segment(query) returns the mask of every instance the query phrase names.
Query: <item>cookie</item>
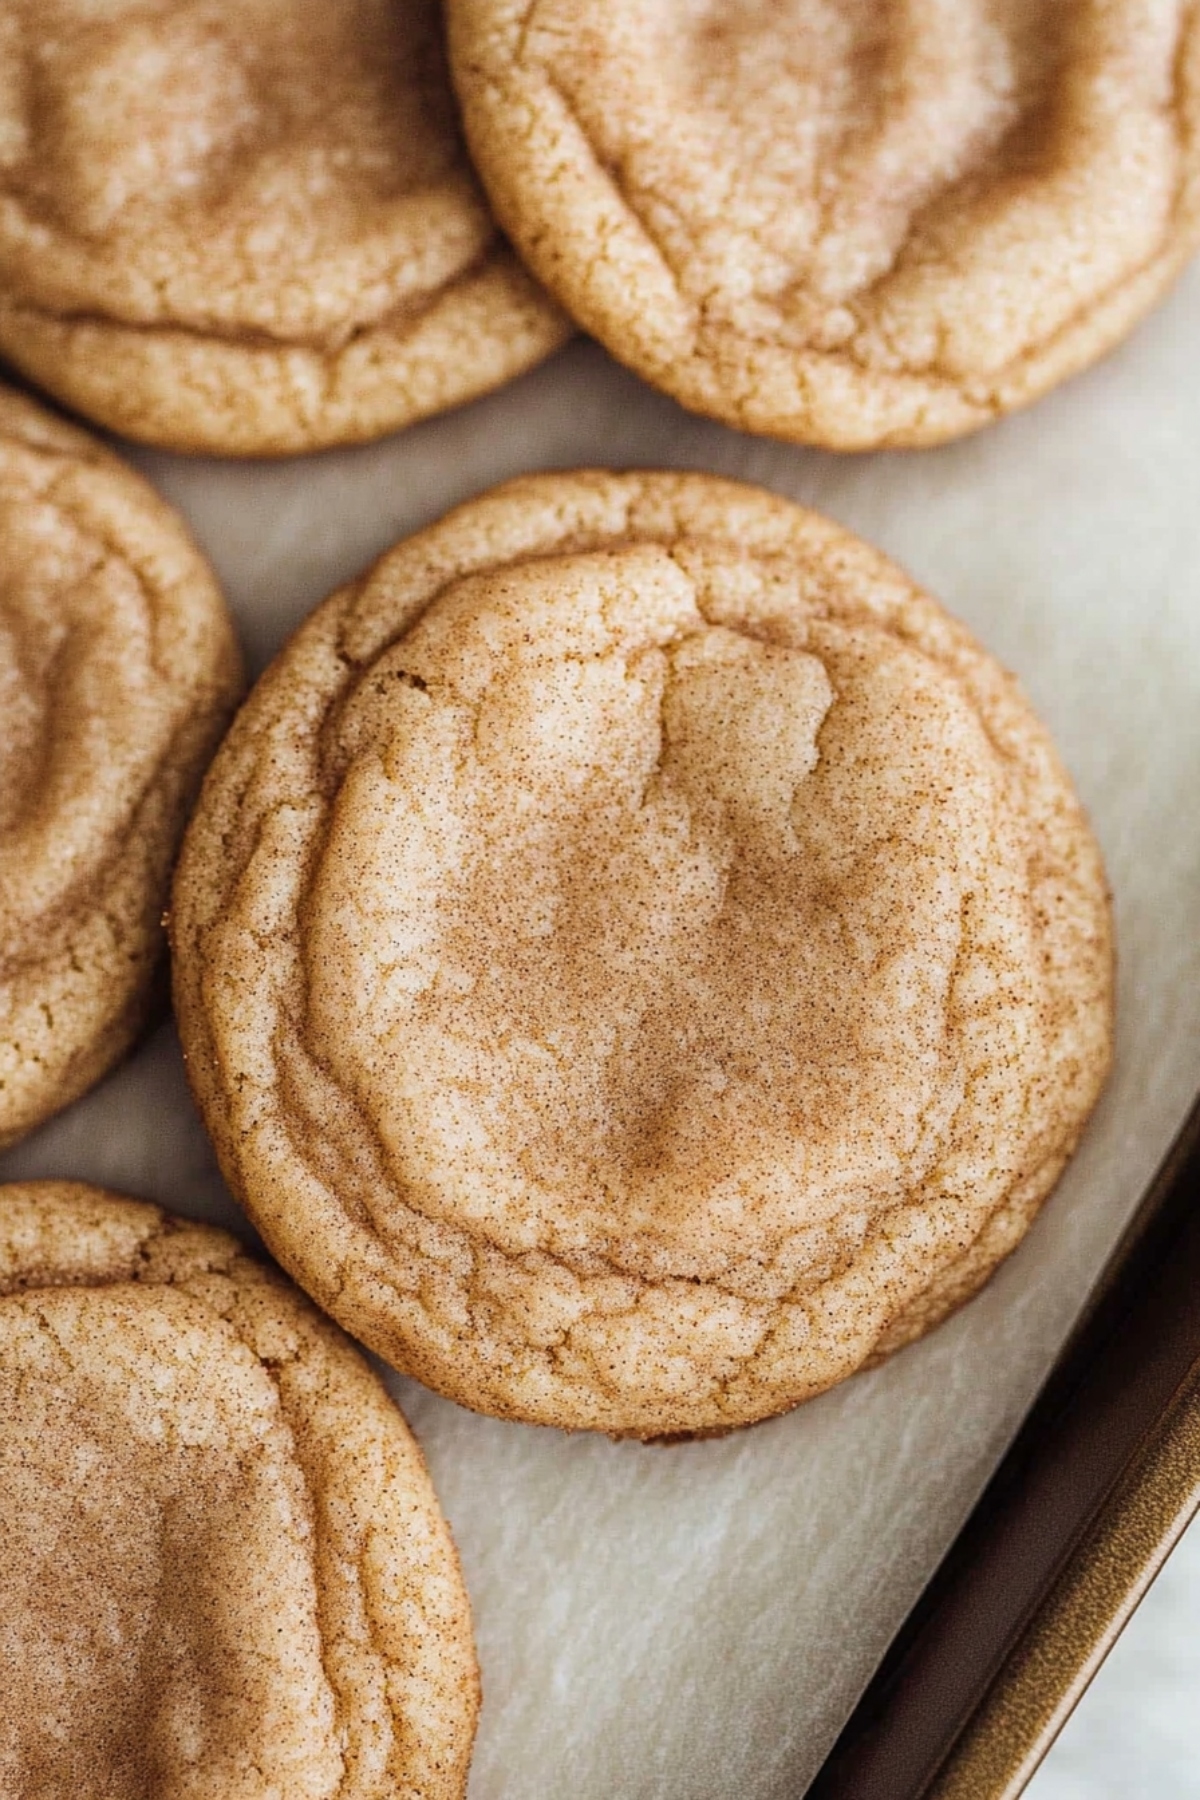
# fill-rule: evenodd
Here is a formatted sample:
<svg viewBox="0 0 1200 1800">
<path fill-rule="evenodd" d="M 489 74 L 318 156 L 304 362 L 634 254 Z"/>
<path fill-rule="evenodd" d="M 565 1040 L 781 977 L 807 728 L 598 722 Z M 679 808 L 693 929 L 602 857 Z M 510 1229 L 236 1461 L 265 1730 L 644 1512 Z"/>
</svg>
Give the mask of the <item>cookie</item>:
<svg viewBox="0 0 1200 1800">
<path fill-rule="evenodd" d="M 479 1694 L 468 1611 L 454 1550 L 421 1457 L 396 1407 L 341 1333 L 225 1233 L 89 1187 L 62 1182 L 0 1187 L 0 1672 L 0 1792 L 47 1797 L 153 1794 L 168 1800 L 228 1800 L 286 1794 L 290 1800 L 366 1800 L 401 1795 L 443 1800 L 463 1794 Z"/>
<path fill-rule="evenodd" d="M 569 328 L 501 240 L 462 149 L 432 0 L 244 0 L 234 8 L 224 0 L 14 0 L 0 19 L 0 347 L 27 375 L 77 410 L 128 436 L 177 450 L 239 455 L 288 453 L 373 438 L 492 389 L 540 360 L 563 341 Z"/>
<path fill-rule="evenodd" d="M 1140 0 L 934 0 L 930 5 L 881 8 L 870 0 L 741 0 L 736 4 L 630 0 L 602 8 L 578 0 L 448 0 L 452 65 L 472 152 L 502 225 L 545 286 L 619 358 L 688 407 L 747 430 L 844 450 L 940 443 L 1031 401 L 1105 353 L 1151 308 L 1200 241 L 1200 11 L 1186 0 L 1146 7 Z"/>
<path fill-rule="evenodd" d="M 319 608 L 262 678 L 214 762 L 182 853 L 172 901 L 177 1011 L 192 1083 L 229 1181 L 277 1256 L 319 1303 L 389 1361 L 464 1404 L 509 1418 L 647 1437 L 727 1429 L 787 1409 L 925 1330 L 980 1285 L 1020 1238 L 1070 1156 L 1108 1068 L 1111 1030 L 1111 929 L 1101 857 L 1049 740 L 1010 676 L 888 561 L 832 523 L 765 492 L 700 474 L 540 475 L 497 488 L 408 540 Z"/>
<path fill-rule="evenodd" d="M 134 472 L 90 438 L 19 395 L 0 389 L 0 1145 L 12 1142 L 84 1091 L 124 1053 L 147 1013 L 155 967 L 166 944 L 160 918 L 185 817 L 240 687 L 240 664 L 232 630 L 216 581 L 176 514 Z"/>
</svg>

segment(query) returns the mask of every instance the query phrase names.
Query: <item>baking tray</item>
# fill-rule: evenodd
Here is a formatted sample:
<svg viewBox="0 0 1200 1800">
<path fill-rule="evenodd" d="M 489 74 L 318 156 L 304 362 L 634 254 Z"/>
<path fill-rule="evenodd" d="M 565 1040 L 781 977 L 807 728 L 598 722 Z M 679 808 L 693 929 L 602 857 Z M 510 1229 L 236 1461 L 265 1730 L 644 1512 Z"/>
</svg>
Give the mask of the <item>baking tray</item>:
<svg viewBox="0 0 1200 1800">
<path fill-rule="evenodd" d="M 961 1767 L 973 1800 L 1011 1791 L 963 1760 L 990 1742 L 988 1721 L 1029 1702 L 1019 1674 L 1035 1618 L 1053 1619 L 1074 1548 L 1085 1559 L 1122 1456 L 1098 1459 L 1091 1506 L 1065 1516 L 1052 1557 L 1032 1560 L 1016 1614 L 998 1608 L 980 1546 L 1041 1543 L 1053 1514 L 1010 1497 L 1037 1493 L 1028 1443 L 1067 1446 L 1084 1402 L 1033 1404 L 1200 1088 L 1200 507 L 1200 273 L 1195 272 L 1111 359 L 1024 413 L 943 450 L 841 458 L 751 439 L 681 412 L 583 341 L 499 394 L 374 446 L 268 466 L 134 454 L 142 469 L 183 510 L 223 579 L 255 670 L 317 600 L 403 534 L 499 479 L 534 468 L 587 465 L 695 467 L 756 481 L 829 512 L 903 562 L 1017 672 L 1052 729 L 1095 821 L 1114 881 L 1121 966 L 1115 1076 L 1070 1170 L 1026 1242 L 978 1300 L 924 1342 L 787 1417 L 719 1442 L 657 1449 L 480 1420 L 396 1377 L 388 1378 L 420 1435 L 461 1548 L 476 1615 L 486 1695 L 471 1800 L 612 1800 L 781 1800 L 818 1781 L 866 1800 L 872 1745 L 898 1800 Z M 53 1174 L 94 1180 L 245 1231 L 188 1100 L 173 1031 L 164 1023 L 105 1084 L 0 1161 L 0 1178 Z M 951 1704 L 929 1660 L 940 1630 L 972 1658 Z M 920 1719 L 925 1735 L 900 1785 L 898 1750 Z M 924 1590 L 926 1599 L 876 1677 L 882 1658 Z M 995 1475 L 1027 1414 L 1016 1462 Z M 1045 1737 L 1044 1721 L 1021 1739 L 1024 1757 Z M 1102 1357 L 1077 1351 L 1104 1389 Z M 970 1514 L 974 1521 L 949 1565 L 942 1562 Z"/>
<path fill-rule="evenodd" d="M 810 1789 L 812 1800 L 1016 1800 L 1200 1505 L 1200 1107 L 1199 1100 L 1115 1254 L 1083 1318 L 979 1503 L 906 1621 Z"/>
</svg>

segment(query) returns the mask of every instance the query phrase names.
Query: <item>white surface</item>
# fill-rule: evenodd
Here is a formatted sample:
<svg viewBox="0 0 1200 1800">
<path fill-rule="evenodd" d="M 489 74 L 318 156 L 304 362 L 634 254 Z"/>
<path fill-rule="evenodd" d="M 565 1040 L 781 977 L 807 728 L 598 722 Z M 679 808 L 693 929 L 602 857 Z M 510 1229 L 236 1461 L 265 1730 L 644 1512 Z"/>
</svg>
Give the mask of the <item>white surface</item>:
<svg viewBox="0 0 1200 1800">
<path fill-rule="evenodd" d="M 1026 1800 L 1195 1800 L 1200 1787 L 1200 1526 L 1194 1523 L 1177 1547 L 1026 1791 Z"/>
<path fill-rule="evenodd" d="M 697 466 L 754 479 L 822 507 L 896 555 L 1017 671 L 1053 730 L 1093 815 L 1115 888 L 1121 961 L 1118 1071 L 1078 1158 L 1030 1239 L 984 1295 L 931 1339 L 789 1417 L 722 1441 L 662 1451 L 484 1421 L 398 1381 L 459 1540 L 476 1611 L 486 1699 L 472 1782 L 473 1800 L 767 1798 L 797 1792 L 819 1762 L 896 1627 L 987 1478 L 1200 1083 L 1200 503 L 1200 271 L 1112 360 L 1028 412 L 948 449 L 847 460 L 773 445 L 691 419 L 581 343 L 504 393 L 378 446 L 265 468 L 142 456 L 143 467 L 188 514 L 223 577 L 256 664 L 330 587 L 404 532 L 502 476 L 538 466 L 594 463 Z M 0 1173 L 85 1175 L 197 1214 L 234 1219 L 186 1096 L 173 1035 L 165 1026 L 126 1068 L 37 1137 L 0 1160 Z"/>
</svg>

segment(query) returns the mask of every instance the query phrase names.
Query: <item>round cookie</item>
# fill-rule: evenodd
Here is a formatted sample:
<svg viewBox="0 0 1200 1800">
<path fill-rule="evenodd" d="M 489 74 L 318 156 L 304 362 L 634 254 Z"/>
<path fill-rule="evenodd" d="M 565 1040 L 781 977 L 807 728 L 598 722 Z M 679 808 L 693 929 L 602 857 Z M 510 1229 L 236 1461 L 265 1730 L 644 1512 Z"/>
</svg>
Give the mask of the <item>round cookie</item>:
<svg viewBox="0 0 1200 1800">
<path fill-rule="evenodd" d="M 432 0 L 243 0 L 234 8 L 224 0 L 15 0 L 0 19 L 0 348 L 29 376 L 77 410 L 126 435 L 177 450 L 243 455 L 287 453 L 373 438 L 490 390 L 541 360 L 567 337 L 568 325 L 501 241 L 462 149 Z"/>
<path fill-rule="evenodd" d="M 341 1333 L 224 1232 L 169 1216 L 158 1208 L 71 1183 L 0 1186 L 0 1640 L 0 1791 L 62 1800 L 75 1795 L 155 1794 L 165 1800 L 400 1800 L 447 1800 L 463 1794 L 479 1696 L 468 1609 L 455 1552 L 419 1452 L 394 1404 Z"/>
<path fill-rule="evenodd" d="M 620 359 L 687 406 L 744 429 L 844 450 L 935 444 L 1033 400 L 1107 351 L 1152 307 L 1200 241 L 1200 11 L 1186 0 L 943 0 L 882 8 L 873 0 L 626 1 L 603 7 L 562 0 L 448 0 L 451 60 L 472 152 L 502 225 L 545 286 Z"/>
<path fill-rule="evenodd" d="M 381 1355 L 458 1401 L 501 1416 L 645 1437 L 726 1429 L 791 1407 L 926 1329 L 978 1287 L 1021 1237 L 1072 1151 L 1108 1068 L 1111 1031 L 1111 927 L 1100 855 L 1048 738 L 1010 677 L 896 567 L 832 523 L 765 492 L 700 474 L 534 476 L 493 490 L 407 541 L 317 610 L 258 684 L 214 762 L 181 854 L 172 905 L 176 1004 L 191 1080 L 229 1181 L 278 1257 L 317 1300 Z"/>
<path fill-rule="evenodd" d="M 89 437 L 15 393 L 0 389 L 0 1053 L 0 1146 L 13 1141 L 83 1092 L 124 1053 L 143 1021 L 165 939 L 161 919 L 174 855 L 203 771 L 231 713 L 241 680 L 238 647 L 216 582 L 178 517 L 138 475 Z"/>
</svg>

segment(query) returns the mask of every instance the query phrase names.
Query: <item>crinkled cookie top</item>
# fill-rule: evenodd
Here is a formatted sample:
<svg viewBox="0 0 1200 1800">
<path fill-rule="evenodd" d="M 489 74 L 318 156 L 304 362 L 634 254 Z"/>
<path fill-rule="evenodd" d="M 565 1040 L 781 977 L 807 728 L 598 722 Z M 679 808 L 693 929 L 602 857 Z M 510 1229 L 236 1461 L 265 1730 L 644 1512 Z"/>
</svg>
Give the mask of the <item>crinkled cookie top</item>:
<svg viewBox="0 0 1200 1800">
<path fill-rule="evenodd" d="M 624 360 L 688 404 L 748 428 L 844 448 L 937 441 L 973 427 L 1041 392 L 1106 350 L 1152 304 L 1200 239 L 1200 12 L 1189 0 L 933 0 L 885 6 L 874 0 L 622 0 L 449 0 L 452 58 L 472 149 L 501 220 L 534 269 L 571 312 Z"/>
<path fill-rule="evenodd" d="M 1073 1145 L 1108 1063 L 1110 974 L 1107 905 L 1096 847 L 1045 736 L 1008 677 L 897 570 L 830 524 L 761 492 L 697 475 L 539 477 L 498 489 L 394 550 L 363 582 L 323 606 L 262 682 L 220 755 L 180 866 L 175 925 L 181 1022 L 194 1080 L 229 1176 L 280 1258 L 335 1315 L 387 1357 L 469 1404 L 534 1419 L 644 1433 L 721 1428 L 789 1405 L 851 1370 L 919 1314 L 926 1323 L 1012 1246 Z"/>
<path fill-rule="evenodd" d="M 313 6 L 290 0 L 131 0 L 15 0 L 0 25 L 1 177 L 0 264 L 6 286 L 45 309 L 88 311 L 138 325 L 177 324 L 208 333 L 255 331 L 285 342 L 328 342 L 404 303 L 419 303 L 486 252 L 495 231 L 462 154 L 440 57 L 433 6 L 364 0 Z"/>
<path fill-rule="evenodd" d="M 126 1048 L 144 1013 L 154 965 L 165 946 L 160 917 L 186 813 L 236 697 L 241 673 L 232 628 L 215 580 L 183 524 L 142 479 L 94 440 L 16 394 L 0 390 L 0 1144 L 17 1137 L 83 1090 Z"/>
<path fill-rule="evenodd" d="M 466 1609 L 452 1549 L 417 1452 L 397 1412 L 339 1333 L 222 1233 L 166 1217 L 158 1209 L 65 1183 L 0 1189 L 0 1791 L 51 1800 L 153 1794 L 157 1800 L 391 1800 L 462 1795 L 477 1697 Z"/>
<path fill-rule="evenodd" d="M 560 342 L 565 329 L 504 247 L 462 148 L 432 0 L 238 0 L 14 0 L 0 21 L 0 343 L 38 380 L 116 428 L 184 448 L 293 449 L 382 430 L 510 375 Z M 134 392 L 106 385 L 105 357 Z M 172 373 L 194 416 L 168 390 Z M 439 368 L 456 348 L 461 372 Z"/>
</svg>

